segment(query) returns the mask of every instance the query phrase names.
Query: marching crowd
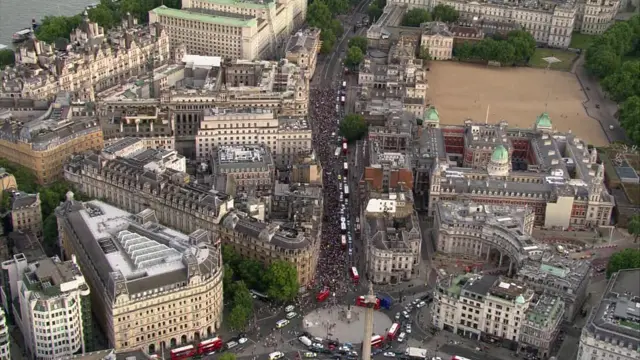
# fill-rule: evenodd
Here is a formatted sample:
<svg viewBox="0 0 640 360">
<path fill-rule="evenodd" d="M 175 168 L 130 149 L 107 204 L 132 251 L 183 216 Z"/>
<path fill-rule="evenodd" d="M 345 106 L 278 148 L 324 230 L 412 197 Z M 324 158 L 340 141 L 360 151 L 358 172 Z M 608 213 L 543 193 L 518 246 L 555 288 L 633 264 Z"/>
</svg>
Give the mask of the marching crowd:
<svg viewBox="0 0 640 360">
<path fill-rule="evenodd" d="M 339 209 L 342 205 L 339 199 L 339 194 L 343 191 L 341 182 L 338 178 L 342 168 L 342 156 L 336 157 L 334 152 L 336 147 L 341 146 L 341 138 L 338 134 L 338 125 L 340 117 L 336 112 L 336 89 L 311 89 L 310 98 L 310 110 L 311 122 L 314 128 L 313 133 L 314 148 L 323 167 L 324 205 L 324 211 L 325 221 L 323 225 L 321 239 L 321 249 L 318 261 L 315 282 L 319 289 L 327 285 L 333 296 L 327 302 L 327 306 L 347 293 L 350 282 L 348 278 L 348 251 L 341 248 L 340 217 Z M 345 209 L 345 213 L 348 213 L 349 209 Z"/>
</svg>

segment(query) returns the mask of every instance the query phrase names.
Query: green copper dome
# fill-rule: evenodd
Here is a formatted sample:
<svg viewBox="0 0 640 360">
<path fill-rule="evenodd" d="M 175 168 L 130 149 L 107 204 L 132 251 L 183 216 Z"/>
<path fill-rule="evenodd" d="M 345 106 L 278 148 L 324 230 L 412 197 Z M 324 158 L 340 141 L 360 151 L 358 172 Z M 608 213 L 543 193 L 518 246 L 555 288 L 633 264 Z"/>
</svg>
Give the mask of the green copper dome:
<svg viewBox="0 0 640 360">
<path fill-rule="evenodd" d="M 438 122 L 439 120 L 439 116 L 438 111 L 434 108 L 436 107 L 430 107 L 425 113 L 424 119 L 427 121 Z"/>
<path fill-rule="evenodd" d="M 552 128 L 552 123 L 548 113 L 545 112 L 538 116 L 536 120 L 536 127 Z"/>
<path fill-rule="evenodd" d="M 509 154 L 507 149 L 502 145 L 498 145 L 495 149 L 491 157 L 491 161 L 498 162 L 504 162 L 508 161 L 509 157 Z"/>
<path fill-rule="evenodd" d="M 517 304 L 524 304 L 525 302 L 524 296 L 520 295 L 515 299 L 517 300 L 515 300 Z"/>
</svg>

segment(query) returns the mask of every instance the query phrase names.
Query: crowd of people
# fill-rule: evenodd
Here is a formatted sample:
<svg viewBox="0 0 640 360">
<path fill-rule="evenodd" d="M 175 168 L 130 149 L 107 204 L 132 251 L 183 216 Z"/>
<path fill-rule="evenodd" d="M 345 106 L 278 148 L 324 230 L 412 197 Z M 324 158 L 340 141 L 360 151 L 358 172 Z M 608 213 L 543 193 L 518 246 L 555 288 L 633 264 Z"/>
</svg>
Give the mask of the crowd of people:
<svg viewBox="0 0 640 360">
<path fill-rule="evenodd" d="M 327 88 L 311 89 L 310 96 L 310 118 L 313 129 L 313 140 L 316 153 L 323 167 L 324 207 L 324 220 L 321 236 L 321 247 L 314 284 L 320 290 L 327 286 L 333 295 L 326 302 L 328 306 L 347 292 L 349 282 L 348 277 L 348 252 L 341 247 L 340 218 L 339 210 L 341 206 L 339 195 L 343 190 L 338 177 L 342 170 L 342 156 L 335 157 L 335 148 L 341 146 L 341 138 L 338 132 L 340 116 L 336 111 L 336 90 Z"/>
</svg>

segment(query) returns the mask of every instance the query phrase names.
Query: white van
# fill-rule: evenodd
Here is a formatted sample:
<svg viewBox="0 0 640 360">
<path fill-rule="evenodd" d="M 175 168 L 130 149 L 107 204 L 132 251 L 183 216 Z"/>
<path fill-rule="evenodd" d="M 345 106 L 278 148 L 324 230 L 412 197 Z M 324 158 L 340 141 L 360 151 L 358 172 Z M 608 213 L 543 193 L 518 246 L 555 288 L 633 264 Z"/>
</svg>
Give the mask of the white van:
<svg viewBox="0 0 640 360">
<path fill-rule="evenodd" d="M 287 313 L 291 312 L 296 308 L 292 305 L 288 305 L 285 309 L 286 314 Z"/>
<path fill-rule="evenodd" d="M 283 319 L 281 320 L 279 320 L 276 324 L 276 328 L 278 328 L 279 329 L 284 327 L 290 323 L 289 320 Z"/>
<path fill-rule="evenodd" d="M 312 341 L 308 338 L 305 336 L 301 336 L 298 338 L 300 342 L 304 344 L 305 346 L 310 347 L 312 345 Z"/>
<path fill-rule="evenodd" d="M 280 359 L 284 357 L 284 353 L 283 353 L 279 351 L 275 351 L 277 352 L 270 353 L 269 356 L 269 360 L 275 360 Z"/>
<path fill-rule="evenodd" d="M 397 340 L 397 341 L 401 343 L 404 342 L 406 335 L 406 333 L 405 332 L 401 332 L 398 337 Z"/>
<path fill-rule="evenodd" d="M 298 315 L 294 312 L 290 312 L 286 314 L 286 320 L 287 318 L 289 320 L 294 318 Z"/>
</svg>

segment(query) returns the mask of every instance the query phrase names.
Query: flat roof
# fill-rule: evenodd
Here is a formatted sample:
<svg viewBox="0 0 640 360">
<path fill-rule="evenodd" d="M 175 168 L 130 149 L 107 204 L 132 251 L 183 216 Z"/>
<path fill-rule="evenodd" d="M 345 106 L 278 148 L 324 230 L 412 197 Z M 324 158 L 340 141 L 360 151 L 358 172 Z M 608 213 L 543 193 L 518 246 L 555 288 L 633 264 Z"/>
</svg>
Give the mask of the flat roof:
<svg viewBox="0 0 640 360">
<path fill-rule="evenodd" d="M 273 0 L 266 0 L 262 1 L 258 0 L 203 0 L 206 2 L 213 4 L 217 4 L 230 6 L 243 8 L 256 9 L 263 9 L 267 6 L 272 7 L 276 4 Z"/>
<path fill-rule="evenodd" d="M 257 22 L 256 18 L 243 19 L 241 15 L 230 13 L 210 13 L 186 10 L 173 9 L 163 5 L 150 11 L 157 15 L 178 18 L 186 20 L 196 21 L 220 25 L 240 27 L 253 27 L 257 26 Z"/>
</svg>

